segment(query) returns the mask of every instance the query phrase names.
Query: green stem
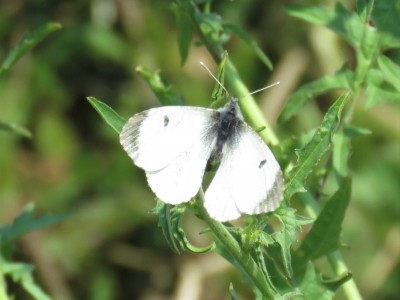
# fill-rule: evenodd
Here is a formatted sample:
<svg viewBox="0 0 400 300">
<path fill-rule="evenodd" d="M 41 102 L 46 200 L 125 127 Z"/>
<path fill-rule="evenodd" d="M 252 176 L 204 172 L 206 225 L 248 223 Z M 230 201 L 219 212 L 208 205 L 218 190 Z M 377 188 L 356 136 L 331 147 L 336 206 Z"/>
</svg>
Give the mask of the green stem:
<svg viewBox="0 0 400 300">
<path fill-rule="evenodd" d="M 331 266 L 335 271 L 336 275 L 340 275 L 348 272 L 348 270 L 340 251 L 336 251 L 329 255 L 328 256 L 328 260 Z M 350 279 L 352 280 L 347 281 L 342 287 L 345 294 L 346 296 L 347 294 L 348 299 L 355 300 L 362 300 L 362 298 L 359 292 L 354 280 Z"/>
<path fill-rule="evenodd" d="M 207 211 L 205 210 L 203 202 L 204 195 L 201 191 L 196 199 L 198 208 L 197 209 L 199 215 L 207 224 L 211 230 L 215 238 L 218 242 L 218 244 L 223 245 L 224 249 L 234 258 L 236 262 L 261 292 L 266 299 L 274 299 L 279 296 L 271 284 L 265 277 L 262 271 L 247 251 L 242 250 L 237 241 L 226 228 L 225 226 L 209 217 Z"/>
<path fill-rule="evenodd" d="M 241 109 L 243 113 L 247 118 L 255 129 L 264 128 L 259 133 L 265 142 L 274 144 L 278 144 L 279 140 L 269 125 L 254 99 L 251 95 L 249 91 L 242 81 L 238 72 L 232 63 L 227 59 L 226 69 L 227 79 L 235 90 L 235 91 L 240 98 L 240 103 Z"/>
<path fill-rule="evenodd" d="M 6 292 L 6 285 L 5 280 L 3 275 L 0 275 L 0 299 L 3 300 L 8 300 L 9 298 Z"/>
</svg>

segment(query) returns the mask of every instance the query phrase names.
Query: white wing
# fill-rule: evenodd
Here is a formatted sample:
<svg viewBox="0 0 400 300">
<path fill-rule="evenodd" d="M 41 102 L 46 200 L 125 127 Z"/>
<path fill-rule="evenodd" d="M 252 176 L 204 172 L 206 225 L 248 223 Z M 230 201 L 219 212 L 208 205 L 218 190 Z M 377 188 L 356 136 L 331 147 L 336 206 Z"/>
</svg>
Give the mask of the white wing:
<svg viewBox="0 0 400 300">
<path fill-rule="evenodd" d="M 252 215 L 275 210 L 279 205 L 282 199 L 283 189 L 283 177 L 278 163 L 270 150 L 259 136 L 248 125 L 244 124 L 238 129 L 236 137 L 227 144 L 219 167 L 212 181 L 205 194 L 205 207 L 211 217 L 219 221 L 229 221 L 237 218 L 243 213 Z"/>
<path fill-rule="evenodd" d="M 199 142 L 188 149 L 174 160 L 168 164 L 165 168 L 155 171 L 146 171 L 146 174 L 149 185 L 158 198 L 167 203 L 172 204 L 177 204 L 189 201 L 193 197 L 197 194 L 202 184 L 205 169 L 212 150 L 212 146 L 207 145 L 203 142 Z"/>
<path fill-rule="evenodd" d="M 130 118 L 123 128 L 120 137 L 120 141 L 125 150 L 132 159 L 136 165 L 147 171 L 153 171 L 162 169 L 196 143 L 198 143 L 200 138 L 209 125 L 215 111 L 210 109 L 193 107 L 171 106 L 166 106 L 145 111 L 137 114 Z"/>
<path fill-rule="evenodd" d="M 167 203 L 176 204 L 188 201 L 197 193 L 200 188 L 208 159 L 214 146 L 216 137 L 207 136 L 210 127 L 213 123 L 213 118 L 216 111 L 209 109 L 201 108 L 169 106 L 152 109 L 135 115 L 126 123 L 120 135 L 120 142 L 135 164 L 145 170 L 149 185 L 155 194 L 163 201 Z"/>
</svg>

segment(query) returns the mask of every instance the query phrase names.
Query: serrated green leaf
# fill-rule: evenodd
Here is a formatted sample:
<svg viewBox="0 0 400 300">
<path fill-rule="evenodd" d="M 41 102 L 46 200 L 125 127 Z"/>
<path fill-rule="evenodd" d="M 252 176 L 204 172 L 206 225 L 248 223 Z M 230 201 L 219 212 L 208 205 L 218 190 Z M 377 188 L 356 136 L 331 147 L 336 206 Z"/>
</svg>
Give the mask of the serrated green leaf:
<svg viewBox="0 0 400 300">
<path fill-rule="evenodd" d="M 21 214 L 17 217 L 15 219 L 12 225 L 7 225 L 0 227 L 0 253 L 5 249 L 9 247 L 12 242 L 16 239 L 27 233 L 43 228 L 53 225 L 62 221 L 70 216 L 70 214 L 54 215 L 47 215 L 36 217 L 33 215 L 34 205 L 31 203 L 26 206 Z"/>
<path fill-rule="evenodd" d="M 289 15 L 302 19 L 311 23 L 326 26 L 347 40 L 351 44 L 356 47 L 360 47 L 363 41 L 366 30 L 372 32 L 374 29 L 366 27 L 357 14 L 349 11 L 340 3 L 337 3 L 335 10 L 332 10 L 327 7 L 319 6 L 312 6 L 294 5 L 286 6 L 285 8 Z"/>
<path fill-rule="evenodd" d="M 309 261 L 331 253 L 339 248 L 340 244 L 340 236 L 342 224 L 346 210 L 350 200 L 351 190 L 351 180 L 347 178 L 342 181 L 342 184 L 334 195 L 328 201 L 319 215 L 312 228 L 305 238 L 300 246 L 294 254 L 293 265 L 297 272 L 301 273 Z"/>
<path fill-rule="evenodd" d="M 281 231 L 277 232 L 272 235 L 276 242 L 279 244 L 281 252 L 282 259 L 282 263 L 287 277 L 290 278 L 292 277 L 293 273 L 291 262 L 291 247 L 293 243 L 297 242 L 298 238 L 298 233 L 301 229 L 303 225 L 309 224 L 312 220 L 295 214 L 295 210 L 291 208 L 287 207 L 282 207 L 276 211 L 275 215 L 280 221 L 283 227 Z"/>
<path fill-rule="evenodd" d="M 256 55 L 265 65 L 269 70 L 272 70 L 273 68 L 272 62 L 270 60 L 252 37 L 242 28 L 236 24 L 234 23 L 228 22 L 224 22 L 223 24 L 226 29 L 230 29 L 232 31 L 238 36 L 253 50 Z"/>
<path fill-rule="evenodd" d="M 349 94 L 350 93 L 345 93 L 344 95 L 340 96 L 327 112 L 321 125 L 318 129 L 309 143 L 297 152 L 298 160 L 297 164 L 288 173 L 286 177 L 288 178 L 286 183 L 284 195 L 286 200 L 288 200 L 296 193 L 305 191 L 303 185 L 308 175 L 323 155 L 329 148 L 331 144 L 331 138 L 338 126 L 340 121 L 340 116 L 346 100 Z"/>
<path fill-rule="evenodd" d="M 387 57 L 382 55 L 381 54 L 378 58 L 378 65 L 384 76 L 385 80 L 393 85 L 396 89 L 396 90 L 400 92 L 400 66 Z"/>
<path fill-rule="evenodd" d="M 0 130 L 2 130 L 16 133 L 22 136 L 29 138 L 33 137 L 32 136 L 31 132 L 25 128 L 13 123 L 8 123 L 1 121 L 0 122 Z"/>
<path fill-rule="evenodd" d="M 109 126 L 115 130 L 118 134 L 120 133 L 123 127 L 126 122 L 126 120 L 117 114 L 111 107 L 97 99 L 93 97 L 87 97 L 87 99 L 93 107 L 100 115 L 106 122 Z"/>
<path fill-rule="evenodd" d="M 23 55 L 29 51 L 51 33 L 61 28 L 61 24 L 53 22 L 50 22 L 43 25 L 32 31 L 27 32 L 21 39 L 17 44 L 9 53 L 4 61 L 0 67 L 0 79 L 4 77 L 6 74 L 12 67 Z"/>
<path fill-rule="evenodd" d="M 167 82 L 165 78 L 164 79 L 160 70 L 154 71 L 140 66 L 136 68 L 136 70 L 140 77 L 146 81 L 160 102 L 164 105 L 183 105 L 185 102 L 184 98 L 176 92 L 174 88 Z"/>
<path fill-rule="evenodd" d="M 342 70 L 332 76 L 325 76 L 318 80 L 304 85 L 288 98 L 288 103 L 281 114 L 279 118 L 279 122 L 285 122 L 289 119 L 300 110 L 300 109 L 307 101 L 312 99 L 319 95 L 324 93 L 330 90 L 337 89 L 342 89 L 344 88 L 349 89 L 354 76 L 353 72 L 349 70 Z"/>
</svg>

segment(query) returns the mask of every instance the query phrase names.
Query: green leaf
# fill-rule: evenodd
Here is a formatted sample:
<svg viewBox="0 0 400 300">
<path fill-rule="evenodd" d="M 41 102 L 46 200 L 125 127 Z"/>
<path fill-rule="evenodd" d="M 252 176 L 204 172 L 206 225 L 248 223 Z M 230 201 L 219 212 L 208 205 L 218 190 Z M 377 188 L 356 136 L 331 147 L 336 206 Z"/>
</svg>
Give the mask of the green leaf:
<svg viewBox="0 0 400 300">
<path fill-rule="evenodd" d="M 124 38 L 123 34 L 117 31 L 110 27 L 95 26 L 95 24 L 79 28 L 82 30 L 84 40 L 90 52 L 99 57 L 103 60 L 109 60 L 114 62 L 118 64 L 122 64 L 126 63 L 126 58 L 130 53 L 130 46 L 128 41 Z"/>
<path fill-rule="evenodd" d="M 200 30 L 203 35 L 207 40 L 207 43 L 213 44 L 218 50 L 219 57 L 223 56 L 224 51 L 222 46 L 229 40 L 231 36 L 228 32 L 224 30 L 222 18 L 218 14 L 212 13 L 203 13 L 196 9 L 194 17 L 196 21 L 199 25 Z"/>
<path fill-rule="evenodd" d="M 224 22 L 223 24 L 225 28 L 229 29 L 241 38 L 254 52 L 257 56 L 265 65 L 270 70 L 274 69 L 273 68 L 272 63 L 268 57 L 267 57 L 263 51 L 258 45 L 254 39 L 241 27 L 234 23 L 228 22 Z"/>
<path fill-rule="evenodd" d="M 323 285 L 328 289 L 332 291 L 336 291 L 339 288 L 346 282 L 352 278 L 352 274 L 349 272 L 343 274 L 337 278 L 332 279 L 323 281 Z"/>
<path fill-rule="evenodd" d="M 0 274 L 7 275 L 11 277 L 15 283 L 21 284 L 24 288 L 34 299 L 41 300 L 48 300 L 52 299 L 35 283 L 33 276 L 33 266 L 29 264 L 21 263 L 13 263 L 5 261 L 0 259 Z"/>
<path fill-rule="evenodd" d="M 120 133 L 123 127 L 126 122 L 126 120 L 120 116 L 109 106 L 93 97 L 87 97 L 87 99 L 93 107 L 100 115 L 106 122 L 106 123 L 118 133 Z"/>
<path fill-rule="evenodd" d="M 182 66 L 186 61 L 188 56 L 189 48 L 193 33 L 193 26 L 192 21 L 189 14 L 182 9 L 180 9 L 175 3 L 171 5 L 171 8 L 175 14 L 177 26 L 178 38 L 178 43 Z"/>
<path fill-rule="evenodd" d="M 395 103 L 400 104 L 400 92 L 396 91 L 389 91 L 376 85 L 372 82 L 369 82 L 367 88 L 367 99 L 365 104 L 366 108 L 370 108 L 378 104 L 387 103 Z"/>
<path fill-rule="evenodd" d="M 346 125 L 343 130 L 345 133 L 349 138 L 354 138 L 363 135 L 368 135 L 372 134 L 372 131 L 369 129 L 361 127 L 350 125 Z"/>
<path fill-rule="evenodd" d="M 311 299 L 326 300 L 330 300 L 334 297 L 334 292 L 326 287 L 324 285 L 320 275 L 316 274 L 314 266 L 310 263 L 308 263 L 305 275 L 301 283 L 299 288 L 302 296 L 294 298 L 297 299 Z"/>
<path fill-rule="evenodd" d="M 328 201 L 319 215 L 310 231 L 306 236 L 301 245 L 294 254 L 293 265 L 297 272 L 302 272 L 309 261 L 329 254 L 340 247 L 340 236 L 343 219 L 350 200 L 351 190 L 351 180 L 347 178 L 343 180 L 342 184 L 334 195 Z"/>
<path fill-rule="evenodd" d="M 32 31 L 27 32 L 21 39 L 13 49 L 9 53 L 4 61 L 0 67 L 0 79 L 4 77 L 6 74 L 19 59 L 26 53 L 39 43 L 52 32 L 61 28 L 61 24 L 53 22 L 50 22 L 43 25 Z"/>
<path fill-rule="evenodd" d="M 297 242 L 298 238 L 298 233 L 301 229 L 303 225 L 309 224 L 312 220 L 295 214 L 295 210 L 289 207 L 282 207 L 276 211 L 275 215 L 280 221 L 283 227 L 281 231 L 277 232 L 272 235 L 275 240 L 280 246 L 282 260 L 282 264 L 287 277 L 292 278 L 293 272 L 291 262 L 291 247 L 293 243 Z"/>
<path fill-rule="evenodd" d="M 226 63 L 228 59 L 228 54 L 225 50 L 223 57 L 219 66 L 217 78 L 219 82 L 220 83 L 216 82 L 211 97 L 212 101 L 210 107 L 215 108 L 220 107 L 225 102 L 226 98 L 226 92 L 223 87 L 225 79 L 225 69 Z"/>
<path fill-rule="evenodd" d="M 187 238 L 185 233 L 181 225 L 181 220 L 186 208 L 186 205 L 182 205 L 172 206 L 164 203 L 157 198 L 157 205 L 152 212 L 159 216 L 159 220 L 158 225 L 161 229 L 170 247 L 175 253 L 180 254 L 180 250 L 186 250 L 193 253 L 205 253 L 210 251 L 214 249 L 215 245 L 213 242 L 210 246 L 202 247 L 197 247 L 191 244 Z"/>
<path fill-rule="evenodd" d="M 363 41 L 366 30 L 372 32 L 373 28 L 366 27 L 357 14 L 349 11 L 338 2 L 335 10 L 332 10 L 327 7 L 319 6 L 288 5 L 285 8 L 289 15 L 302 19 L 311 23 L 326 26 L 347 40 L 351 44 L 356 47 L 360 47 Z"/>
<path fill-rule="evenodd" d="M 349 70 L 342 70 L 332 76 L 325 76 L 320 79 L 310 83 L 304 85 L 300 88 L 293 94 L 288 98 L 288 103 L 281 114 L 279 118 L 279 122 L 285 122 L 298 112 L 303 105 L 308 101 L 314 98 L 319 95 L 327 92 L 328 90 L 341 89 L 345 88 L 348 89 L 351 87 L 351 82 L 354 76 L 353 72 Z"/>
<path fill-rule="evenodd" d="M 296 299 L 296 297 L 302 297 L 303 294 L 299 291 L 297 290 L 293 290 L 295 291 L 288 292 L 284 294 L 283 295 L 276 298 L 273 300 L 289 300 Z"/>
<path fill-rule="evenodd" d="M 180 254 L 180 249 L 174 237 L 174 231 L 171 218 L 171 206 L 167 204 L 164 203 L 158 199 L 157 198 L 157 203 L 155 208 L 151 212 L 159 216 L 158 226 L 160 227 L 167 242 L 170 247 L 175 253 Z M 184 209 L 184 207 L 182 207 L 183 211 L 180 213 L 183 213 Z"/>
<path fill-rule="evenodd" d="M 351 138 L 346 135 L 344 131 L 341 131 L 334 134 L 332 140 L 333 145 L 332 156 L 332 160 L 333 166 L 338 178 L 343 178 L 348 176 L 348 160 L 350 155 L 351 143 L 350 144 Z"/>
<path fill-rule="evenodd" d="M 371 13 L 373 8 L 374 2 L 375 1 L 365 0 L 357 0 L 357 11 L 360 18 L 365 25 L 371 21 Z"/>
<path fill-rule="evenodd" d="M 157 70 L 158 71 L 153 71 L 149 69 L 140 66 L 136 68 L 136 72 L 148 83 L 150 87 L 157 97 L 160 102 L 164 105 L 183 105 L 185 102 L 184 98 L 176 92 L 172 86 L 163 78 L 161 71 Z"/>
<path fill-rule="evenodd" d="M 390 48 L 400 48 L 400 26 L 398 26 L 398 19 L 400 15 L 400 5 L 398 0 L 388 1 L 380 1 L 375 0 L 369 2 L 373 2 L 372 19 L 377 29 L 378 33 L 380 37 L 380 43 L 382 47 L 386 50 Z"/>
<path fill-rule="evenodd" d="M 303 148 L 297 151 L 298 161 L 296 165 L 287 174 L 287 181 L 284 194 L 286 200 L 289 200 L 296 192 L 304 192 L 305 190 L 303 186 L 306 178 L 323 155 L 329 148 L 331 144 L 331 138 L 338 126 L 340 121 L 340 116 L 346 100 L 349 94 L 350 93 L 346 93 L 341 96 L 338 99 L 331 107 L 326 114 L 322 123 L 312 138 L 310 142 L 306 144 Z"/>
<path fill-rule="evenodd" d="M 365 105 L 367 109 L 375 105 L 383 103 L 400 103 L 400 93 L 394 87 L 391 83 L 386 81 L 387 74 L 384 74 L 382 70 L 375 68 L 371 68 L 368 72 L 365 79 L 366 83 L 366 95 L 367 97 Z M 393 81 L 397 79 L 392 79 Z"/>
<path fill-rule="evenodd" d="M 361 135 L 367 135 L 372 133 L 369 129 L 349 125 L 345 125 L 343 129 L 333 135 L 332 142 L 333 143 L 332 160 L 333 166 L 337 176 L 338 181 L 341 182 L 342 179 L 348 176 L 349 171 L 348 168 L 348 162 L 351 152 L 351 139 L 357 137 Z"/>
<path fill-rule="evenodd" d="M 8 123 L 1 121 L 0 122 L 0 130 L 2 130 L 16 133 L 22 136 L 29 138 L 33 137 L 32 136 L 31 132 L 25 128 L 13 123 Z"/>
<path fill-rule="evenodd" d="M 33 216 L 34 205 L 31 203 L 25 207 L 23 211 L 14 221 L 12 225 L 7 225 L 0 227 L 0 253 L 4 250 L 10 247 L 10 244 L 16 239 L 27 233 L 46 227 L 53 225 L 62 221 L 70 216 L 70 214 L 54 215 L 47 215 L 36 218 Z"/>
<path fill-rule="evenodd" d="M 387 57 L 381 54 L 378 58 L 378 65 L 386 81 L 392 84 L 396 89 L 396 90 L 400 92 L 400 66 Z"/>
</svg>

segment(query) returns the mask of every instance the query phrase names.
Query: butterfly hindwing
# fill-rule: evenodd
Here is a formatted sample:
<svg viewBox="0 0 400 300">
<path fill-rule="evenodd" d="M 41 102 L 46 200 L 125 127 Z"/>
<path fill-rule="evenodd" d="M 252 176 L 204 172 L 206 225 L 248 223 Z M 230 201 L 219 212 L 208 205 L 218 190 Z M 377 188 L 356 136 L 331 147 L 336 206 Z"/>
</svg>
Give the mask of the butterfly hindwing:
<svg viewBox="0 0 400 300">
<path fill-rule="evenodd" d="M 147 180 L 154 193 L 163 201 L 170 204 L 177 204 L 189 201 L 193 197 L 197 194 L 201 186 L 208 159 L 213 148 L 211 147 L 199 142 L 179 155 L 176 159 L 171 162 L 164 168 L 157 171 L 146 171 Z"/>
<path fill-rule="evenodd" d="M 274 210 L 279 206 L 282 197 L 283 183 L 282 174 L 278 163 L 270 150 L 259 136 L 246 124 L 242 123 L 233 139 L 225 145 L 225 150 L 219 167 L 212 181 L 205 194 L 205 206 L 211 217 L 220 221 L 226 221 L 235 219 L 239 217 L 241 213 L 252 214 L 257 214 Z"/>
</svg>

